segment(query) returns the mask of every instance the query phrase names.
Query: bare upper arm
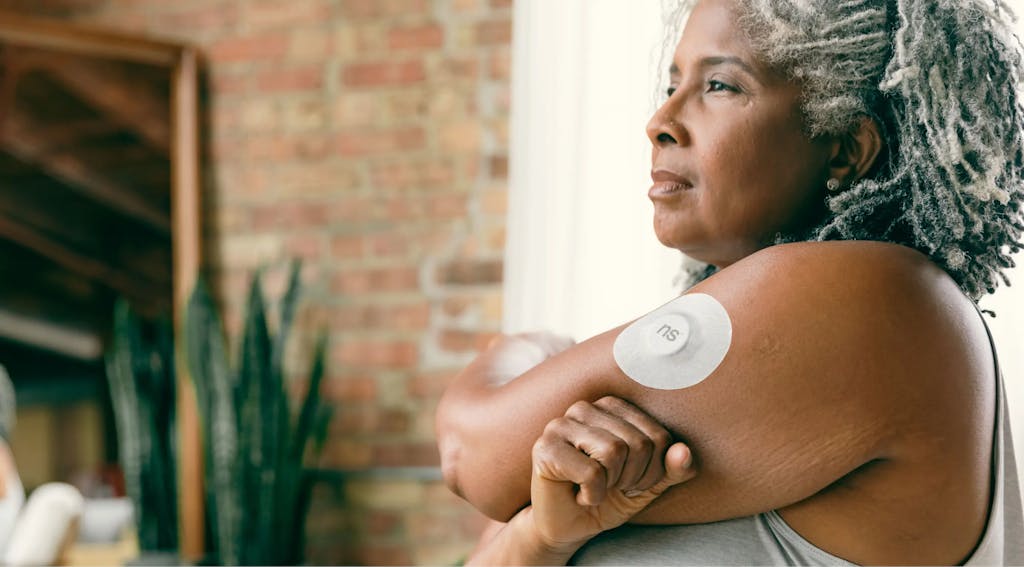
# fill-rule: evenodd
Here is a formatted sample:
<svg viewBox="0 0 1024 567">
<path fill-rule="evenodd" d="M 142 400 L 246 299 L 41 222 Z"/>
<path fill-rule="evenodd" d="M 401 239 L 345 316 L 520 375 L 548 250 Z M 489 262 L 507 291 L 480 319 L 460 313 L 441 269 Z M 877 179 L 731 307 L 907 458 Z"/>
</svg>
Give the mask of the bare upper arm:
<svg viewBox="0 0 1024 567">
<path fill-rule="evenodd" d="M 726 307 L 733 324 L 733 341 L 725 360 L 709 378 L 696 386 L 674 391 L 650 390 L 628 379 L 615 364 L 610 351 L 619 328 L 599 335 L 549 360 L 505 386 L 473 396 L 461 417 L 472 429 L 455 466 L 459 487 L 468 499 L 494 518 L 507 518 L 528 501 L 530 447 L 548 420 L 562 414 L 575 400 L 614 395 L 628 399 L 653 415 L 692 447 L 699 469 L 699 477 L 672 490 L 645 512 L 643 520 L 670 523 L 707 522 L 779 508 L 803 500 L 870 460 L 899 458 L 901 435 L 920 418 L 905 400 L 911 393 L 913 376 L 947 369 L 920 353 L 942 347 L 958 349 L 957 338 L 934 333 L 944 319 L 943 276 L 922 257 L 906 249 L 874 243 L 830 243 L 779 246 L 767 249 L 721 272 L 692 290 L 710 294 Z M 496 474 L 483 478 L 477 476 L 488 470 Z"/>
</svg>

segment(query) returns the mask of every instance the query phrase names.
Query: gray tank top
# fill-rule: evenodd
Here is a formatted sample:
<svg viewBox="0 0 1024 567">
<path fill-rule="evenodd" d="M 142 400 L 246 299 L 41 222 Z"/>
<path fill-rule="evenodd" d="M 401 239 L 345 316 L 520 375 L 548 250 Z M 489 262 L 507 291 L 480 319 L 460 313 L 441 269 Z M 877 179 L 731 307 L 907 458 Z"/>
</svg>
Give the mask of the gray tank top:
<svg viewBox="0 0 1024 567">
<path fill-rule="evenodd" d="M 627 525 L 599 535 L 578 551 L 570 563 L 577 565 L 826 565 L 854 565 L 813 545 L 794 530 L 774 510 L 761 514 L 708 524 L 673 526 L 639 526 Z M 1022 516 L 1020 492 L 1002 376 L 996 358 L 997 395 L 992 457 L 993 477 L 993 495 L 986 528 L 979 545 L 964 565 L 1024 565 L 1024 520 Z"/>
</svg>

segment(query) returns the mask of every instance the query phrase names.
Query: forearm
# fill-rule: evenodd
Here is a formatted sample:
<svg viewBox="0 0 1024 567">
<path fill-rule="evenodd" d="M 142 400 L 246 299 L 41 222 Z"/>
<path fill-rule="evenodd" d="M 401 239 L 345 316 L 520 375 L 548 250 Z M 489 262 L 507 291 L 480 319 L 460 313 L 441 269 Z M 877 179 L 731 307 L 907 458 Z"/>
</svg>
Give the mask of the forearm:
<svg viewBox="0 0 1024 567">
<path fill-rule="evenodd" d="M 515 380 L 499 386 L 490 379 L 491 353 L 485 353 L 455 378 L 445 393 L 437 412 L 437 430 L 445 478 L 450 488 L 490 517 L 500 521 L 507 521 L 529 501 L 530 469 L 530 449 L 548 421 L 563 414 L 571 404 L 582 399 L 592 401 L 604 395 L 622 393 L 609 390 L 606 378 L 622 378 L 610 353 L 615 330 L 573 347 L 569 352 L 553 356 Z"/>
</svg>

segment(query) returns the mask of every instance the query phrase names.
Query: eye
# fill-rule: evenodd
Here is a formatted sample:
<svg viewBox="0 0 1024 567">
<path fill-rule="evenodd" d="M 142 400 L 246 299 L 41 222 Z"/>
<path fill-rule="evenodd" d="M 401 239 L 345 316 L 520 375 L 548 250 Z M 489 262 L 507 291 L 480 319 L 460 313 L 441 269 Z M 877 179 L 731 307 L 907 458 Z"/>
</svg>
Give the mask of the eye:
<svg viewBox="0 0 1024 567">
<path fill-rule="evenodd" d="M 707 92 L 739 92 L 738 88 L 726 83 L 716 80 L 709 80 L 708 85 Z"/>
<path fill-rule="evenodd" d="M 666 90 L 666 94 L 668 98 L 671 98 L 677 90 L 677 88 L 673 86 L 671 86 Z"/>
</svg>

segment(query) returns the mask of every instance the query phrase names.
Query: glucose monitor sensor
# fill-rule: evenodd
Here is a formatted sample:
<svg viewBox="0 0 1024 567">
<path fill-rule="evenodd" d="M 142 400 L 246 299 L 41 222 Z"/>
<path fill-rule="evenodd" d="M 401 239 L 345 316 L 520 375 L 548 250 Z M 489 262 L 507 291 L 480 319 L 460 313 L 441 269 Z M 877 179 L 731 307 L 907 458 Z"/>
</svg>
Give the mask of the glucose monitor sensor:
<svg viewBox="0 0 1024 567">
<path fill-rule="evenodd" d="M 645 386 L 656 389 L 680 389 L 696 385 L 708 377 L 723 360 L 731 344 L 732 331 L 730 318 L 724 307 L 710 295 L 696 293 L 680 296 L 639 319 L 624 329 L 616 339 L 613 349 L 614 360 L 628 377 Z"/>
</svg>

